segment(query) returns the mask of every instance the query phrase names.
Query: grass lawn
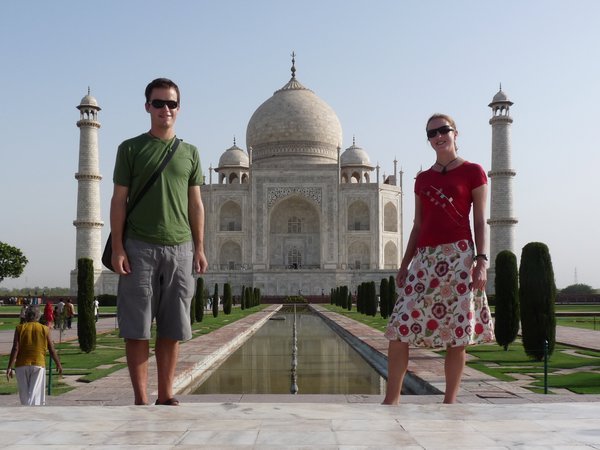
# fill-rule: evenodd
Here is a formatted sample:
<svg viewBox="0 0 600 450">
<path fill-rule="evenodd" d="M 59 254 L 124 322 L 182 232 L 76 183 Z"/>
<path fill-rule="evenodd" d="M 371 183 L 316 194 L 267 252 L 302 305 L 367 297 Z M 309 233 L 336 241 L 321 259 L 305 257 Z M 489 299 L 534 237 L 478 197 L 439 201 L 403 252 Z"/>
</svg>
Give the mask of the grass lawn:
<svg viewBox="0 0 600 450">
<path fill-rule="evenodd" d="M 544 368 L 543 363 L 532 360 L 525 353 L 521 342 L 519 339 L 510 345 L 508 351 L 495 344 L 490 344 L 468 347 L 467 351 L 470 356 L 469 366 L 503 381 L 515 381 L 520 378 L 531 378 L 531 382 L 525 387 L 535 393 L 543 393 Z M 563 388 L 579 394 L 600 394 L 600 352 L 597 352 L 556 344 L 554 354 L 550 357 L 548 367 L 548 382 L 549 388 Z M 334 305 L 323 305 L 328 309 L 370 326 L 383 332 L 388 321 L 378 315 L 374 317 L 361 314 L 355 310 L 349 311 Z M 569 305 L 564 310 L 573 311 L 573 306 Z M 576 320 L 583 319 L 574 317 L 563 319 Z M 593 310 L 598 311 L 599 307 L 595 306 Z M 591 305 L 574 305 L 578 307 Z M 575 311 L 582 309 L 574 307 Z M 556 310 L 563 310 L 562 306 Z"/>
<path fill-rule="evenodd" d="M 557 325 L 574 327 L 579 328 L 594 330 L 600 330 L 600 317 L 588 317 L 581 316 L 577 317 L 557 317 L 556 321 Z"/>
<path fill-rule="evenodd" d="M 96 349 L 88 354 L 81 351 L 77 340 L 64 342 L 60 344 L 54 343 L 59 354 L 63 368 L 63 375 L 72 377 L 79 382 L 90 382 L 103 377 L 126 366 L 125 359 L 125 344 L 123 339 L 118 337 L 118 331 L 98 335 Z M 233 308 L 230 315 L 225 315 L 220 311 L 218 317 L 214 318 L 211 311 L 205 311 L 203 322 L 192 324 L 192 333 L 194 338 L 203 335 L 264 309 L 267 305 L 261 305 L 248 309 Z M 17 394 L 17 386 L 15 377 L 8 383 L 5 374 L 4 369 L 0 378 L 0 395 Z M 52 395 L 59 395 L 73 389 L 70 385 L 60 379 L 53 370 L 52 379 Z M 0 360 L 0 368 L 6 369 L 9 355 L 1 355 Z M 151 348 L 155 342 L 151 340 Z"/>
<path fill-rule="evenodd" d="M 492 344 L 475 346 L 468 349 L 468 353 L 473 359 L 467 363 L 471 367 L 504 381 L 515 381 L 519 379 L 531 379 L 524 387 L 536 393 L 543 393 L 544 379 L 544 363 L 533 360 L 526 355 L 520 339 L 517 339 L 505 352 L 500 346 Z M 600 352 L 585 350 L 559 344 L 556 344 L 554 352 L 550 357 L 548 363 L 548 388 L 563 388 L 578 394 L 600 394 Z"/>
</svg>

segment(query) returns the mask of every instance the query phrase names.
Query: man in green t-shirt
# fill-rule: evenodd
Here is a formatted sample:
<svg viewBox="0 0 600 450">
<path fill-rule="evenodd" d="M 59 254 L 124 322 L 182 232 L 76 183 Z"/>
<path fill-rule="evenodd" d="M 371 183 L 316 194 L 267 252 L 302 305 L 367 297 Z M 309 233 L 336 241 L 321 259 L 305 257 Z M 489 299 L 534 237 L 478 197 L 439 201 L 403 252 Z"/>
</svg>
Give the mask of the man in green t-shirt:
<svg viewBox="0 0 600 450">
<path fill-rule="evenodd" d="M 202 180 L 200 161 L 196 147 L 182 141 L 163 171 L 129 215 L 127 211 L 128 203 L 134 200 L 175 142 L 175 122 L 180 109 L 180 94 L 178 86 L 170 79 L 160 78 L 151 82 L 145 89 L 146 111 L 150 114 L 151 124 L 150 131 L 123 142 L 118 149 L 113 178 L 114 186 L 110 216 L 112 239 L 112 266 L 120 276 L 117 299 L 117 311 L 120 334 L 126 341 L 126 356 L 136 404 L 148 404 L 147 390 L 149 347 L 152 320 L 156 320 L 156 338 L 155 351 L 158 373 L 158 398 L 155 404 L 168 405 L 179 405 L 173 394 L 173 384 L 180 340 L 191 339 L 190 305 L 195 285 L 193 273 L 203 274 L 208 266 L 203 247 L 204 229 L 204 211 L 200 190 Z"/>
</svg>

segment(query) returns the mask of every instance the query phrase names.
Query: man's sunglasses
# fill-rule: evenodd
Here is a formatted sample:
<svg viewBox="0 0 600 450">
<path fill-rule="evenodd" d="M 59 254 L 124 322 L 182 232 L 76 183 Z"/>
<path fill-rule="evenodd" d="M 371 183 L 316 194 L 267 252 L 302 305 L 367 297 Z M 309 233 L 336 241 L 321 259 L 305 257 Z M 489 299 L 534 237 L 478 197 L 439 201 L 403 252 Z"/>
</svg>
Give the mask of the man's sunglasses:
<svg viewBox="0 0 600 450">
<path fill-rule="evenodd" d="M 430 139 L 436 137 L 438 133 L 441 135 L 445 135 L 452 131 L 456 131 L 453 128 L 447 125 L 434 129 L 428 130 L 426 131 L 428 139 Z"/>
<path fill-rule="evenodd" d="M 154 108 L 158 109 L 162 109 L 165 105 L 170 109 L 172 110 L 177 108 L 178 107 L 178 103 L 177 101 L 169 100 L 163 100 L 155 99 L 150 102 L 150 103 Z"/>
</svg>

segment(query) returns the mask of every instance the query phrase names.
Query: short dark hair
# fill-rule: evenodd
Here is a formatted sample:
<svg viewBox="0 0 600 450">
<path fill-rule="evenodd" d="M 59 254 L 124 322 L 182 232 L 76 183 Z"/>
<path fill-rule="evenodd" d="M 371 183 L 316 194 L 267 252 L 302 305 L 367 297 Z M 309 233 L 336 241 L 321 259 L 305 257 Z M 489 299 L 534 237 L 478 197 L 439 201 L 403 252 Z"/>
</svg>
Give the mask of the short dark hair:
<svg viewBox="0 0 600 450">
<path fill-rule="evenodd" d="M 150 82 L 145 89 L 145 93 L 146 103 L 149 103 L 152 92 L 155 88 L 172 88 L 176 90 L 177 96 L 177 101 L 180 102 L 180 93 L 179 88 L 176 83 L 169 79 L 165 78 L 157 78 Z"/>
</svg>

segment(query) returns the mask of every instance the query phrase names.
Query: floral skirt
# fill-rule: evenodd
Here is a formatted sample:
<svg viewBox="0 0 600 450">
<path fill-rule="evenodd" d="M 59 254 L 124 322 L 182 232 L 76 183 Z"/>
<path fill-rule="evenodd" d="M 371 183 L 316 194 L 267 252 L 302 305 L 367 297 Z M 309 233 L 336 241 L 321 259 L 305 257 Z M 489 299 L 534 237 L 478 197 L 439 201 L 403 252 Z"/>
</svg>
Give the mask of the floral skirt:
<svg viewBox="0 0 600 450">
<path fill-rule="evenodd" d="M 467 240 L 461 240 L 456 242 L 432 247 L 419 248 L 411 263 L 405 285 L 397 291 L 399 295 L 384 335 L 390 340 L 398 340 L 416 346 L 434 348 L 449 348 L 494 341 L 493 325 L 485 292 L 471 289 L 473 259 L 474 252 L 473 243 Z"/>
</svg>

